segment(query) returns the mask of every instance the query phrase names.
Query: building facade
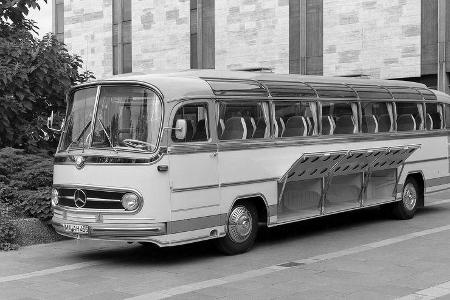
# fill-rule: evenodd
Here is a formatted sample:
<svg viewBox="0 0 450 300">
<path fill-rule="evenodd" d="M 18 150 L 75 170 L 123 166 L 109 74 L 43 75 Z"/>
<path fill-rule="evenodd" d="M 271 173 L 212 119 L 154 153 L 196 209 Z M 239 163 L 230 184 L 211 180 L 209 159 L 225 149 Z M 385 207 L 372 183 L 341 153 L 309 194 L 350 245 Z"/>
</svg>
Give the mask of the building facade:
<svg viewBox="0 0 450 300">
<path fill-rule="evenodd" d="M 54 0 L 54 32 L 60 40 L 64 41 L 71 52 L 82 56 L 86 68 L 94 72 L 98 79 L 121 73 L 183 70 L 193 68 L 237 69 L 261 67 L 273 68 L 274 72 L 337 76 L 368 76 L 374 78 L 414 80 L 425 83 L 431 87 L 449 92 L 450 56 L 450 4 L 445 0 L 200 0 Z"/>
</svg>

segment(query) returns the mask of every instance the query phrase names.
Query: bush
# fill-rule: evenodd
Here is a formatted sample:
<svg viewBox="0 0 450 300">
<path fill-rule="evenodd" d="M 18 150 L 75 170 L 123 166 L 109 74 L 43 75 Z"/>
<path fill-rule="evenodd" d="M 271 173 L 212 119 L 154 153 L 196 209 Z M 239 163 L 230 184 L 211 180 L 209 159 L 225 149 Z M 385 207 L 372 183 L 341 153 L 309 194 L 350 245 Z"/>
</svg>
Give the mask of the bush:
<svg viewBox="0 0 450 300">
<path fill-rule="evenodd" d="M 9 217 L 34 217 L 46 221 L 52 217 L 51 210 L 50 193 L 52 182 L 52 157 L 45 153 L 29 154 L 22 150 L 10 148 L 0 149 L 0 203 L 5 204 L 9 212 Z"/>
<path fill-rule="evenodd" d="M 2 212 L 2 209 L 0 209 L 0 251 L 5 251 L 16 250 L 18 249 L 18 245 L 13 242 L 17 235 L 17 231 L 16 229 L 10 221 L 11 220 L 7 217 L 5 212 Z"/>
</svg>

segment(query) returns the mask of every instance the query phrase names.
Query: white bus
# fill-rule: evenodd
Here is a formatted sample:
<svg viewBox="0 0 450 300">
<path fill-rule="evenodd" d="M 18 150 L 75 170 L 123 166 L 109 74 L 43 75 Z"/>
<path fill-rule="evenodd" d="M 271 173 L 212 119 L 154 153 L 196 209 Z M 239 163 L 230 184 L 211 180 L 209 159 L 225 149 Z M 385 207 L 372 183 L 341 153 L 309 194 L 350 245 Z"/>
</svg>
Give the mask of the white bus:
<svg viewBox="0 0 450 300">
<path fill-rule="evenodd" d="M 55 160 L 52 196 L 53 225 L 57 232 L 70 237 L 148 243 L 164 247 L 217 238 L 217 245 L 227 254 L 243 253 L 252 247 L 260 226 L 271 227 L 302 220 L 380 205 L 390 209 L 397 218 L 408 219 L 424 204 L 429 193 L 450 189 L 449 139 L 450 129 L 450 96 L 427 88 L 421 84 L 408 82 L 345 78 L 334 78 L 263 73 L 200 70 L 170 74 L 121 76 L 77 86 L 67 96 L 67 114 Z"/>
</svg>

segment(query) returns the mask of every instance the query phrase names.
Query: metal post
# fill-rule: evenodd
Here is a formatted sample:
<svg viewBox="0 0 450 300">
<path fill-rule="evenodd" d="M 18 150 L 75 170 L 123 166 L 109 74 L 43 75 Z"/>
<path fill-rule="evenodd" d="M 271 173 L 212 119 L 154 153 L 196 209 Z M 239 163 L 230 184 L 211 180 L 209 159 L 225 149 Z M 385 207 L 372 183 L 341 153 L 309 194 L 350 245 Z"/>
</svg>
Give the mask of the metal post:
<svg viewBox="0 0 450 300">
<path fill-rule="evenodd" d="M 447 12 L 449 9 L 447 2 L 447 0 L 438 0 L 438 69 L 437 73 L 438 81 L 438 90 L 443 92 L 450 93 L 450 86 L 449 88 L 450 80 L 447 71 L 448 58 L 447 47 L 448 40 L 447 39 L 450 23 L 447 17 Z"/>
</svg>

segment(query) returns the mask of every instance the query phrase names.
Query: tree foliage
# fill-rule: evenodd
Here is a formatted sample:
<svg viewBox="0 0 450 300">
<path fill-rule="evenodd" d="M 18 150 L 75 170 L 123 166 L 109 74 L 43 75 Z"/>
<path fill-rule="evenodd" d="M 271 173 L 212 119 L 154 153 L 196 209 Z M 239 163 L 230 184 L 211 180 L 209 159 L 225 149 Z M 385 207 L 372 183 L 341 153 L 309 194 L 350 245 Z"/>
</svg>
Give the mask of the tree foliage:
<svg viewBox="0 0 450 300">
<path fill-rule="evenodd" d="M 1 2 L 0 10 L 0 147 L 11 146 L 29 149 L 44 145 L 49 146 L 44 140 L 48 133 L 45 128 L 46 118 L 52 110 L 59 116 L 63 115 L 65 111 L 65 95 L 69 88 L 77 83 L 85 81 L 94 76 L 89 72 L 80 72 L 82 65 L 81 57 L 69 53 L 64 44 L 60 42 L 51 34 L 47 34 L 41 39 L 36 38 L 33 34 L 37 27 L 33 21 L 26 19 L 29 9 L 39 8 L 37 0 L 7 0 Z"/>
</svg>

